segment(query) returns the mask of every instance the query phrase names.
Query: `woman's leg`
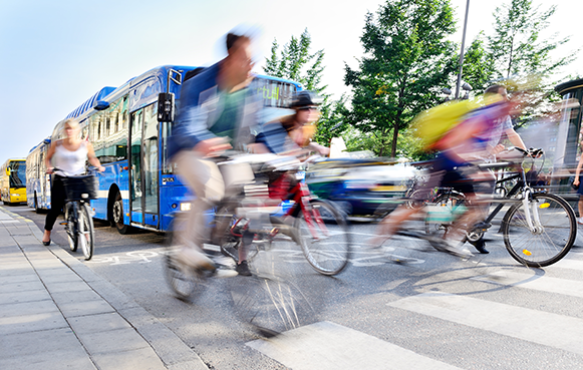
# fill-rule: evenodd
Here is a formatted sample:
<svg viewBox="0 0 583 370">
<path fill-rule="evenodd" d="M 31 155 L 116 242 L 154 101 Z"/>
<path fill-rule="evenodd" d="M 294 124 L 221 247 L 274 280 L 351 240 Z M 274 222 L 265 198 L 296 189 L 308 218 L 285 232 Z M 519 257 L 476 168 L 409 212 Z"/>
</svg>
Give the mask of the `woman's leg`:
<svg viewBox="0 0 583 370">
<path fill-rule="evenodd" d="M 54 174 L 53 179 L 51 186 L 51 208 L 47 214 L 45 221 L 44 233 L 42 241 L 46 242 L 50 241 L 50 235 L 54 224 L 58 216 L 59 216 L 64 205 L 66 196 L 63 182 L 61 176 L 55 175 Z"/>
</svg>

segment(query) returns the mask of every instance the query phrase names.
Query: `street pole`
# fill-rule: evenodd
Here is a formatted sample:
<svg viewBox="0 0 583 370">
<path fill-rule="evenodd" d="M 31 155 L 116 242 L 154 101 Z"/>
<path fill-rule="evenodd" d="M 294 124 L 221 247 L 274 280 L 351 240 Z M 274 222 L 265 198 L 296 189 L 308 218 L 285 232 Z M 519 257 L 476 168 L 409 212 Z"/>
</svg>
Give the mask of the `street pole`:
<svg viewBox="0 0 583 370">
<path fill-rule="evenodd" d="M 468 17 L 469 10 L 470 0 L 467 0 L 465 16 L 463 31 L 462 37 L 462 41 L 460 55 L 459 63 L 460 65 L 459 73 L 457 77 L 457 81 L 455 95 L 455 99 L 458 99 L 460 90 L 462 75 L 463 70 L 464 54 L 465 42 L 467 25 Z"/>
</svg>

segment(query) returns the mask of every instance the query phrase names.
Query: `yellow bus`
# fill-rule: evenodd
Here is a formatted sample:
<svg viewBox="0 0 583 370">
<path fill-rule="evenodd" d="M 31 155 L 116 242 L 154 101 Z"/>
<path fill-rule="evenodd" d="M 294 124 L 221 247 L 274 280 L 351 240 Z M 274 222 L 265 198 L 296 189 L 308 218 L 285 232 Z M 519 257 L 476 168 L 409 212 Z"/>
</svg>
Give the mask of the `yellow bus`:
<svg viewBox="0 0 583 370">
<path fill-rule="evenodd" d="M 8 159 L 0 168 L 0 197 L 4 204 L 21 203 L 26 203 L 27 199 L 26 192 L 26 159 Z"/>
</svg>

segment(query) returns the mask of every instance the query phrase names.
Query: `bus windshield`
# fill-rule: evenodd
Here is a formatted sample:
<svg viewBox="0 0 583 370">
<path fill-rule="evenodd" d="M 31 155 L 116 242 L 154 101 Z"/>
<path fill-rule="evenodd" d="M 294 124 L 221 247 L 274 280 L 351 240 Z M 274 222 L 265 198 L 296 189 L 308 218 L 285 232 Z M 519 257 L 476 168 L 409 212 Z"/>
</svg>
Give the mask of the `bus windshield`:
<svg viewBox="0 0 583 370">
<path fill-rule="evenodd" d="M 26 186 L 26 163 L 22 161 L 16 161 L 10 163 L 10 169 L 9 186 L 12 188 L 22 188 Z"/>
</svg>

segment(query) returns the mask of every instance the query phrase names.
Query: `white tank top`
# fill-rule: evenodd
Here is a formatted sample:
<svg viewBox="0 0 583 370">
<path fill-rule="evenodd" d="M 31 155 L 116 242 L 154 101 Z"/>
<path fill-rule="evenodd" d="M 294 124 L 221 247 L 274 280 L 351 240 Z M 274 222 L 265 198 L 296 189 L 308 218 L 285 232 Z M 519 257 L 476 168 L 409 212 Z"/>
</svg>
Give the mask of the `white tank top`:
<svg viewBox="0 0 583 370">
<path fill-rule="evenodd" d="M 85 142 L 82 142 L 79 148 L 75 151 L 69 151 L 61 144 L 56 146 L 55 153 L 52 159 L 55 167 L 60 170 L 55 172 L 55 173 L 61 176 L 73 176 L 83 174 L 86 168 L 87 155 L 88 151 Z"/>
</svg>

